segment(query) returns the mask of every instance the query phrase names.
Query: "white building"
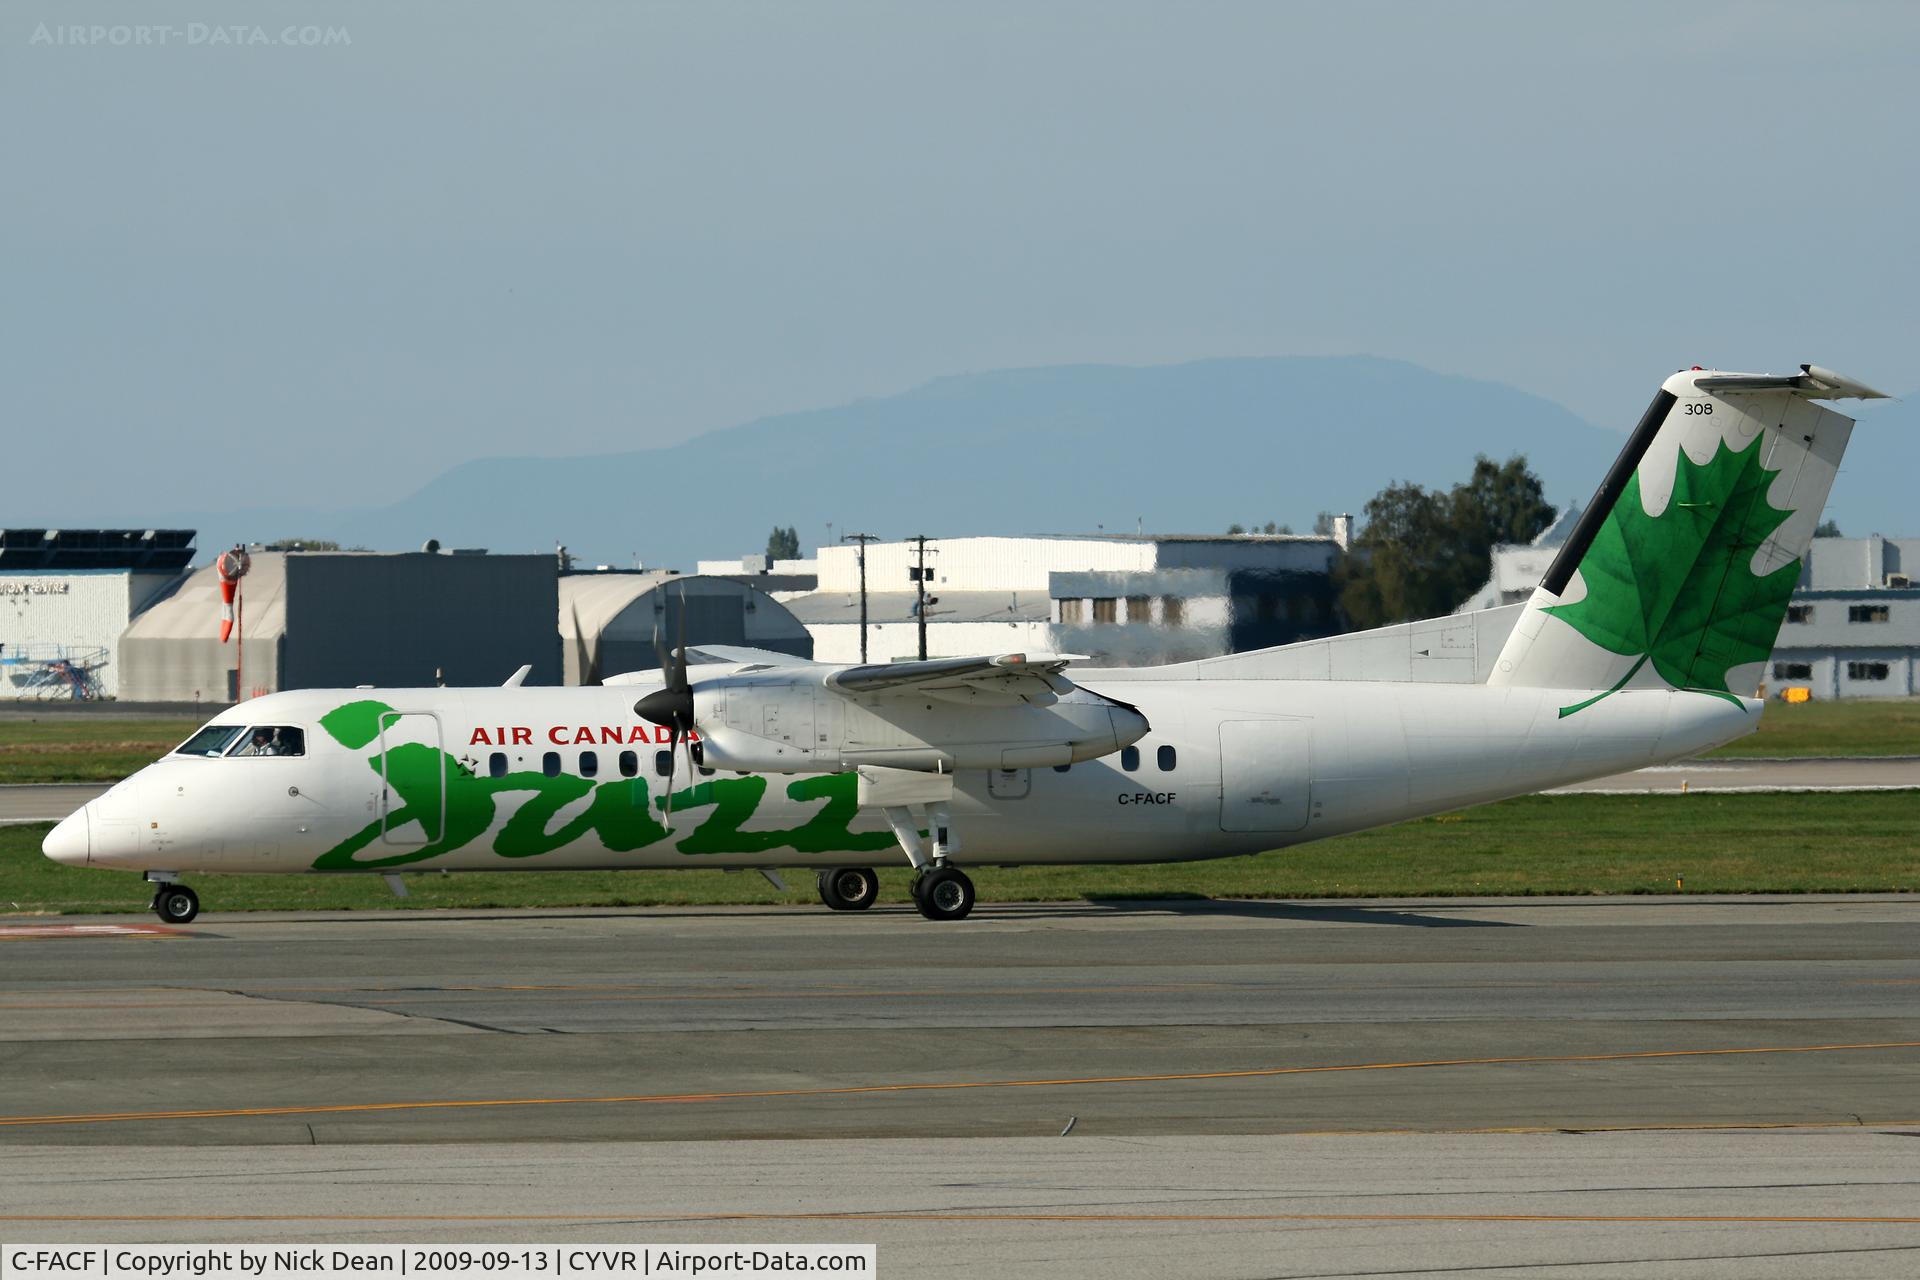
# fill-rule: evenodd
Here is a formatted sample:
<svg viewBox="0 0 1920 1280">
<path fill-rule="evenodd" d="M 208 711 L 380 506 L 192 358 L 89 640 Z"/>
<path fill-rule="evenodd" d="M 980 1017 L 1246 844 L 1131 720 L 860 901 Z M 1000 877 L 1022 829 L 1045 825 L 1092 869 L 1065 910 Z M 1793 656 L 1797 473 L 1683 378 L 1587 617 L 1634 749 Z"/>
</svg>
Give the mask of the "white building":
<svg viewBox="0 0 1920 1280">
<path fill-rule="evenodd" d="M 1920 574 L 1920 538 L 1896 539 L 1876 535 L 1860 538 L 1815 538 L 1772 655 L 1770 690 L 1806 686 L 1816 698 L 1911 696 L 1920 689 L 1920 591 L 1913 583 Z"/>
<path fill-rule="evenodd" d="M 115 646 L 133 618 L 180 582 L 193 553 L 193 530 L 32 530 L 0 529 L 0 699 L 89 699 L 118 697 L 120 678 Z"/>
<path fill-rule="evenodd" d="M 1125 535 L 943 538 L 928 541 L 925 555 L 928 657 L 1031 650 L 1080 653 L 1109 664 L 1138 665 L 1203 657 L 1327 635 L 1337 630 L 1330 570 L 1345 546 L 1345 526 L 1333 535 Z M 867 657 L 873 662 L 912 658 L 919 654 L 920 549 L 914 541 L 870 543 L 865 549 Z M 784 601 L 813 636 L 817 661 L 857 662 L 861 655 L 861 548 L 842 544 L 816 552 L 817 588 Z"/>
</svg>

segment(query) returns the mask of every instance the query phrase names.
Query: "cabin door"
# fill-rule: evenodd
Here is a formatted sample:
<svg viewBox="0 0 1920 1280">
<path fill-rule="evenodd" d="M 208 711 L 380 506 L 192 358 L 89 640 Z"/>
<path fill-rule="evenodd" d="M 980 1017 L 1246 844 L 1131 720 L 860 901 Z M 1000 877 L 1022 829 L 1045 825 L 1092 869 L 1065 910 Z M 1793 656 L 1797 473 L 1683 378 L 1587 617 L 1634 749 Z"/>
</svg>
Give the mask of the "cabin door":
<svg viewBox="0 0 1920 1280">
<path fill-rule="evenodd" d="M 430 713 L 385 712 L 380 717 L 380 762 L 382 793 L 379 801 L 383 842 L 392 845 L 417 846 L 440 840 L 445 831 L 447 755 L 443 749 L 438 717 Z"/>
<path fill-rule="evenodd" d="M 1309 817 L 1311 782 L 1310 756 L 1311 720 L 1264 720 L 1221 723 L 1220 732 L 1222 773 L 1221 828 L 1230 832 L 1286 832 L 1304 829 Z"/>
</svg>

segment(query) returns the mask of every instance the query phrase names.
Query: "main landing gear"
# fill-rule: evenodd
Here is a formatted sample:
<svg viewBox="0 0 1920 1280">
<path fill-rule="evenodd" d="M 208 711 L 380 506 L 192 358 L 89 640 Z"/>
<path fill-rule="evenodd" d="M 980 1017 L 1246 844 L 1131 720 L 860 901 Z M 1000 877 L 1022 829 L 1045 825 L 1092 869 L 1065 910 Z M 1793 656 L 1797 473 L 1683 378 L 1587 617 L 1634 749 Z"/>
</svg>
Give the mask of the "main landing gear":
<svg viewBox="0 0 1920 1280">
<path fill-rule="evenodd" d="M 940 801 L 925 806 L 932 848 L 929 856 L 910 808 L 890 805 L 883 810 L 901 847 L 916 872 L 910 888 L 916 906 L 925 918 L 935 921 L 953 921 L 965 918 L 973 908 L 977 896 L 970 878 L 948 860 L 959 848 L 959 842 L 952 830 L 947 805 Z"/>
<path fill-rule="evenodd" d="M 959 868 L 941 863 L 931 864 L 915 878 L 911 886 L 915 903 L 923 916 L 934 921 L 961 920 L 969 914 L 976 900 L 975 889 L 970 879 Z"/>
<path fill-rule="evenodd" d="M 949 859 L 960 850 L 960 842 L 952 824 L 950 805 L 954 792 L 953 775 L 941 768 L 932 773 L 866 765 L 858 766 L 858 804 L 861 809 L 881 811 L 915 873 L 911 888 L 915 905 L 925 918 L 936 921 L 962 920 L 970 913 L 977 897 L 971 880 Z M 924 839 L 915 808 L 922 810 L 931 846 Z"/>
<path fill-rule="evenodd" d="M 829 868 L 818 873 L 817 880 L 820 897 L 827 906 L 838 911 L 863 911 L 871 907 L 878 897 L 879 881 L 874 869 L 861 867 Z"/>
<path fill-rule="evenodd" d="M 157 887 L 151 905 L 161 921 L 168 924 L 185 924 L 193 920 L 199 912 L 199 899 L 194 891 L 183 884 L 162 881 Z"/>
</svg>

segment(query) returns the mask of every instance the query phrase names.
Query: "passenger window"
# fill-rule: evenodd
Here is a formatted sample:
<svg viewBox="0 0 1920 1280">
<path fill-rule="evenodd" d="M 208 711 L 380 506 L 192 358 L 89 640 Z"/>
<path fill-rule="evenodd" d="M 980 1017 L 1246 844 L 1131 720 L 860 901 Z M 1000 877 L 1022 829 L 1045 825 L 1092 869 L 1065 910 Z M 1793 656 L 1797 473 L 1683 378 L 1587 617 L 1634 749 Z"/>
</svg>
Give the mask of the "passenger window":
<svg viewBox="0 0 1920 1280">
<path fill-rule="evenodd" d="M 558 752 L 545 752 L 542 759 L 542 770 L 544 775 L 548 777 L 558 777 L 561 772 L 561 758 Z"/>
<path fill-rule="evenodd" d="M 639 771 L 638 755 L 635 751 L 627 750 L 620 753 L 618 759 L 618 765 L 621 776 L 625 778 L 635 778 Z"/>
<path fill-rule="evenodd" d="M 672 768 L 672 753 L 667 750 L 660 750 L 655 753 L 654 762 L 655 773 L 663 778 L 668 776 Z"/>
<path fill-rule="evenodd" d="M 304 731 L 298 728 L 281 726 L 255 726 L 240 744 L 229 753 L 236 757 L 296 757 L 304 755 Z"/>
<path fill-rule="evenodd" d="M 1121 767 L 1124 771 L 1131 772 L 1137 771 L 1140 765 L 1140 753 L 1137 747 L 1129 746 L 1122 750 L 1120 760 Z"/>
<path fill-rule="evenodd" d="M 494 778 L 501 778 L 507 775 L 509 767 L 508 759 L 505 753 L 495 752 L 489 756 L 489 775 Z"/>
<path fill-rule="evenodd" d="M 598 764 L 597 753 L 593 751 L 583 751 L 579 758 L 579 772 L 582 777 L 592 778 L 598 775 Z"/>
<path fill-rule="evenodd" d="M 1156 755 L 1158 767 L 1162 772 L 1170 772 L 1175 769 L 1177 757 L 1176 750 L 1172 745 L 1163 745 L 1158 748 Z"/>
</svg>

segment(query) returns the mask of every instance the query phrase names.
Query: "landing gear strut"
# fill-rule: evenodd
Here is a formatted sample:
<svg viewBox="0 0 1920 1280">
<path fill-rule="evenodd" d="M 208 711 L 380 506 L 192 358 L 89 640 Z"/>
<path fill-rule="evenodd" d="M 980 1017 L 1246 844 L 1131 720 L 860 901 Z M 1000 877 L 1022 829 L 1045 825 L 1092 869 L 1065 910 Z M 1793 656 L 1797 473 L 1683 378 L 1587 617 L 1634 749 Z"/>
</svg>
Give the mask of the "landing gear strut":
<svg viewBox="0 0 1920 1280">
<path fill-rule="evenodd" d="M 199 909 L 199 901 L 196 893 L 184 884 L 164 882 L 157 886 L 151 905 L 161 921 L 168 924 L 186 924 L 197 916 Z"/>
<path fill-rule="evenodd" d="M 817 881 L 820 897 L 827 906 L 837 911 L 864 911 L 876 901 L 879 890 L 878 876 L 871 868 L 832 868 L 818 872 Z"/>
</svg>

